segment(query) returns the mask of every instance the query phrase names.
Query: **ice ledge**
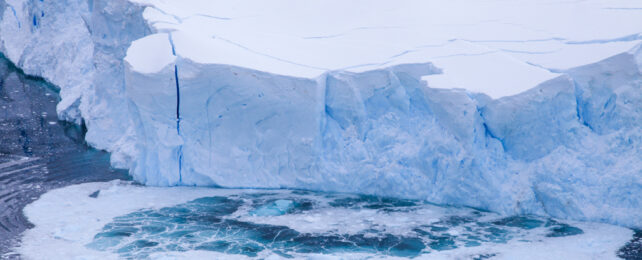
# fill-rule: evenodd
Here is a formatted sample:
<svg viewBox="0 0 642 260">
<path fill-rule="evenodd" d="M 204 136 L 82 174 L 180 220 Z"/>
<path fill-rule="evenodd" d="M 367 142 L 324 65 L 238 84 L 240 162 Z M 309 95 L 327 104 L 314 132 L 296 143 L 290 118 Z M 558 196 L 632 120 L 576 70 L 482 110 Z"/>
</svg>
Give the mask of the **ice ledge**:
<svg viewBox="0 0 642 260">
<path fill-rule="evenodd" d="M 124 61 L 141 73 L 153 74 L 159 72 L 167 66 L 174 63 L 176 59 L 170 39 L 169 35 L 165 33 L 160 33 L 147 36 L 143 38 L 133 41 L 127 51 Z"/>
<path fill-rule="evenodd" d="M 394 65 L 431 62 L 444 72 L 424 78 L 432 88 L 461 88 L 498 98 L 518 94 L 546 81 L 559 76 L 562 71 L 601 60 L 628 51 L 642 42 L 641 32 L 637 24 L 642 24 L 642 17 L 636 11 L 621 11 L 617 6 L 632 8 L 629 1 L 615 1 L 607 5 L 600 1 L 586 1 L 574 3 L 559 1 L 544 3 L 524 1 L 514 5 L 499 1 L 472 2 L 414 1 L 395 2 L 379 0 L 365 2 L 321 1 L 308 1 L 304 7 L 295 1 L 286 0 L 264 3 L 260 1 L 245 1 L 241 4 L 218 1 L 191 0 L 176 2 L 149 0 L 129 0 L 146 6 L 144 17 L 155 32 L 172 32 L 177 55 L 198 63 L 230 65 L 281 75 L 305 78 L 315 78 L 328 71 L 362 72 L 386 68 Z M 363 10 L 362 5 L 368 5 L 367 10 Z M 476 10 L 473 15 L 467 10 Z"/>
</svg>

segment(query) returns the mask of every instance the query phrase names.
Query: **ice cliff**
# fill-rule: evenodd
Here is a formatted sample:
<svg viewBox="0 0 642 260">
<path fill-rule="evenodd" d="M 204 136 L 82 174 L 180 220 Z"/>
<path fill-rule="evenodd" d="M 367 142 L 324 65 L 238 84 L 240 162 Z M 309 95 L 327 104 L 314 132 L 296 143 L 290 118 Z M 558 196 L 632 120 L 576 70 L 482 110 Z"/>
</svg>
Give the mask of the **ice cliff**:
<svg viewBox="0 0 642 260">
<path fill-rule="evenodd" d="M 508 214 L 529 213 L 642 227 L 642 33 L 642 5 L 627 1 L 541 2 L 529 1 L 351 1 L 255 1 L 65 0 L 0 0 L 0 51 L 27 73 L 41 76 L 61 88 L 60 118 L 88 125 L 87 143 L 112 152 L 112 165 L 129 169 L 136 180 L 151 185 L 215 185 L 227 187 L 281 187 L 350 192 L 423 199 L 438 203 L 471 206 Z"/>
</svg>

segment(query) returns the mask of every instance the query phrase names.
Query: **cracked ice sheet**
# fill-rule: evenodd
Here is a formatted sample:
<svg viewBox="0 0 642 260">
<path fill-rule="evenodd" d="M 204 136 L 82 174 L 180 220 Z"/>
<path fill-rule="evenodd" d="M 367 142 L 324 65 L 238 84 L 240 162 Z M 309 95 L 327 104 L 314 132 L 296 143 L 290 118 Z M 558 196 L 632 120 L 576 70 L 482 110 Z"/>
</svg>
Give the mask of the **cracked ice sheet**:
<svg viewBox="0 0 642 260">
<path fill-rule="evenodd" d="M 559 75 L 546 69 L 564 69 L 595 62 L 612 55 L 628 51 L 639 43 L 642 20 L 642 5 L 626 1 L 449 1 L 432 0 L 428 1 L 405 0 L 401 1 L 304 1 L 285 0 L 269 1 L 213 1 L 197 0 L 177 1 L 155 0 L 129 0 L 150 6 L 145 10 L 144 16 L 157 32 L 171 32 L 178 56 L 202 63 L 234 65 L 287 76 L 314 78 L 328 70 L 343 70 L 357 72 L 413 62 L 433 62 L 445 71 L 443 75 L 426 77 L 431 87 L 446 88 L 463 88 L 470 91 L 486 93 L 494 98 L 516 94 Z M 599 40 L 600 44 L 568 44 Z M 145 67 L 133 66 L 134 70 L 145 71 Z"/>
<path fill-rule="evenodd" d="M 114 218 L 143 209 L 159 209 L 185 203 L 198 198 L 217 196 L 228 197 L 241 194 L 264 194 L 267 190 L 248 190 L 220 189 L 200 187 L 155 187 L 141 186 L 117 180 L 118 181 L 79 184 L 49 191 L 24 209 L 25 216 L 36 226 L 26 231 L 17 250 L 25 259 L 122 259 L 116 252 L 92 250 L 87 246 L 106 225 L 113 222 Z M 506 243 L 487 243 L 474 247 L 459 247 L 453 250 L 437 251 L 432 250 L 427 254 L 420 255 L 413 259 L 468 259 L 482 255 L 494 255 L 493 259 L 617 259 L 614 252 L 632 238 L 632 231 L 626 228 L 605 224 L 582 222 L 571 222 L 570 224 L 583 230 L 582 234 L 570 236 L 548 238 L 530 234 L 523 238 L 528 241 L 511 240 Z M 408 232 L 403 230 L 417 223 L 430 223 L 450 214 L 456 216 L 471 210 L 463 208 L 442 208 L 432 205 L 424 205 L 419 212 L 388 212 L 363 209 L 353 210 L 343 209 L 262 217 L 239 217 L 238 213 L 248 209 L 240 208 L 229 218 L 244 221 L 249 220 L 253 222 L 285 226 L 305 232 L 335 232 L 338 226 L 347 230 L 338 230 L 349 233 L 363 223 L 370 225 L 384 225 L 386 232 Z M 178 252 L 168 249 L 150 255 L 149 259 L 248 259 L 241 255 L 225 255 L 220 253 L 195 250 Z M 309 254 L 295 255 L 295 259 L 408 259 L 354 252 L 345 252 L 334 254 Z M 265 249 L 255 259 L 286 259 Z M 286 196 L 293 191 L 285 190 L 268 190 L 275 195 L 282 194 Z M 305 195 L 311 198 L 327 199 L 327 197 L 315 195 Z M 99 191 L 98 196 L 90 197 L 95 191 Z M 150 222 L 145 225 L 154 225 Z"/>
<path fill-rule="evenodd" d="M 498 43 L 489 44 L 494 48 L 508 52 L 512 52 L 510 55 L 519 60 L 553 70 L 565 70 L 591 63 L 614 56 L 625 51 L 633 49 L 642 43 L 642 36 L 641 40 L 627 41 L 619 41 L 603 43 L 585 44 L 566 44 L 558 42 L 552 42 L 532 44 Z"/>
<path fill-rule="evenodd" d="M 25 232 L 23 237 L 24 241 L 17 249 L 26 259 L 120 259 L 115 254 L 88 249 L 85 245 L 93 240 L 94 235 L 115 217 L 145 208 L 161 208 L 183 203 L 198 198 L 208 196 L 227 196 L 241 191 L 235 190 L 229 190 L 191 187 L 176 187 L 172 188 L 146 187 L 134 185 L 128 182 L 116 181 L 74 185 L 48 192 L 35 202 L 27 206 L 24 210 L 30 221 L 38 227 Z M 89 197 L 88 193 L 99 191 L 98 198 Z"/>
</svg>

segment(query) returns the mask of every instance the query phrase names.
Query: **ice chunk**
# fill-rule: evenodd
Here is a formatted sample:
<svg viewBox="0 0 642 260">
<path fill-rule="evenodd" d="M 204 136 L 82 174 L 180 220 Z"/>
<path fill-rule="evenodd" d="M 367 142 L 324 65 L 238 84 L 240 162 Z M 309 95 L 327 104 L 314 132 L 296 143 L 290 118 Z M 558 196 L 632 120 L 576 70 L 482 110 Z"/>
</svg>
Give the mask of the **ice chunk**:
<svg viewBox="0 0 642 260">
<path fill-rule="evenodd" d="M 175 61 L 176 57 L 174 54 L 173 47 L 170 41 L 168 34 L 160 33 L 162 34 L 154 34 L 135 41 L 131 45 L 128 49 L 125 61 L 142 73 L 156 73 L 165 67 L 171 64 Z"/>
<path fill-rule="evenodd" d="M 291 200 L 280 199 L 261 206 L 249 213 L 255 216 L 276 216 L 283 215 L 287 213 L 294 208 L 294 202 Z"/>
</svg>

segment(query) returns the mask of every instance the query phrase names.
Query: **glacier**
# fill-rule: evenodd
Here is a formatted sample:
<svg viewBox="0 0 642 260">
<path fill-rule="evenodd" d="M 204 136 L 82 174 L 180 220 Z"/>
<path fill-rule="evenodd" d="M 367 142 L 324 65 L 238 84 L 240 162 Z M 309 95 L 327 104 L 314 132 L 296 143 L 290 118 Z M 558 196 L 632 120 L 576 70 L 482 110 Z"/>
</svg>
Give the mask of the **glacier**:
<svg viewBox="0 0 642 260">
<path fill-rule="evenodd" d="M 61 89 L 62 100 L 57 106 L 59 118 L 87 125 L 87 143 L 110 152 L 113 167 L 127 168 L 136 181 L 153 186 L 215 186 L 239 188 L 290 188 L 357 193 L 428 200 L 434 203 L 469 206 L 506 214 L 530 214 L 642 227 L 642 44 L 640 4 L 628 1 L 540 2 L 396 1 L 306 1 L 245 1 L 77 0 L 0 0 L 0 51 L 28 74 L 41 76 Z"/>
</svg>

